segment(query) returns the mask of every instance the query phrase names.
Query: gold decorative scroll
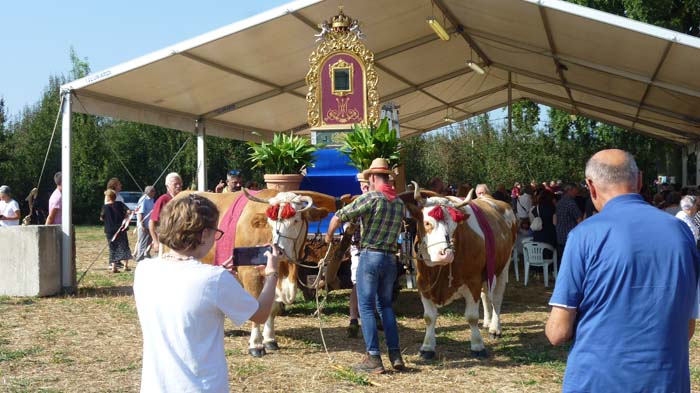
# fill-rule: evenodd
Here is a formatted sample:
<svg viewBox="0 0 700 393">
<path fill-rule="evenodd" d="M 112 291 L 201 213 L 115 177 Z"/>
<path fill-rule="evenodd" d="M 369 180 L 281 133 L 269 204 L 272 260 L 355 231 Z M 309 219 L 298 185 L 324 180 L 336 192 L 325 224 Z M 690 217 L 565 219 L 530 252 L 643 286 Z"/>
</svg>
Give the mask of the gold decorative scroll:
<svg viewBox="0 0 700 393">
<path fill-rule="evenodd" d="M 326 115 L 326 121 L 330 120 L 334 120 L 342 124 L 362 122 L 360 116 L 358 109 L 352 109 L 348 110 L 348 104 L 349 98 L 345 97 L 336 97 L 336 102 L 338 106 L 336 109 L 329 109 Z"/>
<path fill-rule="evenodd" d="M 367 121 L 371 124 L 378 124 L 379 118 L 379 95 L 377 89 L 378 75 L 374 65 L 374 54 L 363 43 L 356 32 L 344 30 L 326 32 L 320 45 L 309 57 L 310 69 L 306 76 L 306 83 L 309 89 L 306 97 L 307 105 L 307 121 L 311 128 L 322 126 L 322 119 L 320 98 L 320 74 L 323 61 L 329 56 L 336 53 L 352 53 L 365 65 L 365 73 L 367 113 Z"/>
</svg>

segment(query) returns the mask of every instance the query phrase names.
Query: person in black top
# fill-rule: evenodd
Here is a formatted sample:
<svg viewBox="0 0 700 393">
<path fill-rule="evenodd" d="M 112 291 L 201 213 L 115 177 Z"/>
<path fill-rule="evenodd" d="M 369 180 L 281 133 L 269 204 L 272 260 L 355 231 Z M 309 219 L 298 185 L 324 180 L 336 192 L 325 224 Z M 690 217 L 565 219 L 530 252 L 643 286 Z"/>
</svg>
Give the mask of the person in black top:
<svg viewBox="0 0 700 393">
<path fill-rule="evenodd" d="M 128 266 L 128 261 L 133 258 L 129 246 L 126 228 L 127 220 L 125 225 L 125 220 L 131 212 L 124 203 L 116 200 L 116 192 L 112 189 L 107 189 L 104 193 L 106 202 L 103 207 L 101 217 L 104 222 L 104 229 L 109 247 L 109 261 L 112 273 L 118 273 L 118 262 L 123 261 L 125 271 L 131 270 Z"/>
<path fill-rule="evenodd" d="M 493 194 L 494 199 L 500 200 L 510 204 L 511 203 L 511 199 L 509 193 L 505 190 L 505 185 L 501 183 L 502 184 L 498 184 L 497 189 Z"/>
<path fill-rule="evenodd" d="M 543 188 L 537 195 L 532 211 L 532 214 L 536 217 L 541 217 L 542 221 L 542 230 L 538 231 L 533 231 L 533 241 L 538 242 L 543 242 L 555 247 L 557 246 L 557 237 L 555 228 L 556 222 L 556 218 L 554 200 L 554 194 L 549 190 Z M 551 252 L 544 250 L 546 252 L 544 256 L 546 258 L 551 257 Z"/>
</svg>

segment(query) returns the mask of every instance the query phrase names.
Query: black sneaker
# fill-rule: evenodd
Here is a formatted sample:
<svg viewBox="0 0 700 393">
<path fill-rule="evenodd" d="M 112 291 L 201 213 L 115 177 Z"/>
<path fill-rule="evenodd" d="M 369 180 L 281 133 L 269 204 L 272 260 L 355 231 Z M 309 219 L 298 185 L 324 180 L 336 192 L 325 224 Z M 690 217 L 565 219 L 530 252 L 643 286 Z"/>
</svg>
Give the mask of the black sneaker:
<svg viewBox="0 0 700 393">
<path fill-rule="evenodd" d="M 401 371 L 405 369 L 405 365 L 403 359 L 402 360 L 402 355 L 400 350 L 391 350 L 393 351 L 389 351 L 389 354 L 390 362 L 394 370 Z"/>
<path fill-rule="evenodd" d="M 353 369 L 356 371 L 365 372 L 371 374 L 382 374 L 385 372 L 380 355 L 371 355 L 367 352 L 364 357 L 362 362 L 353 366 Z"/>
</svg>

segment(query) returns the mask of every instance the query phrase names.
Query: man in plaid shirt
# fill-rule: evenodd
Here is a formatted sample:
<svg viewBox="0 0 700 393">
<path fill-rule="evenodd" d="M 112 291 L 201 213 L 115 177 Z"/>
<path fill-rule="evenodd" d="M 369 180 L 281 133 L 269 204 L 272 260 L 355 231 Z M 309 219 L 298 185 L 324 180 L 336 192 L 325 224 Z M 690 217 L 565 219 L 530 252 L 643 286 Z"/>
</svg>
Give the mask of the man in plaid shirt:
<svg viewBox="0 0 700 393">
<path fill-rule="evenodd" d="M 361 326 L 366 346 L 366 356 L 362 362 L 353 367 L 357 370 L 375 374 L 383 373 L 384 369 L 380 354 L 377 325 L 374 316 L 375 305 L 377 300 L 380 311 L 391 364 L 395 370 L 401 370 L 405 367 L 401 355 L 397 324 L 392 305 L 392 288 L 397 275 L 396 253 L 397 249 L 397 240 L 404 215 L 404 205 L 389 182 L 390 169 L 386 160 L 382 158 L 373 160 L 370 169 L 363 171 L 364 177 L 369 180 L 370 186 L 369 192 L 360 196 L 349 205 L 336 212 L 329 225 L 325 240 L 330 243 L 335 232 L 345 222 L 361 216 L 361 248 L 359 264 L 357 272 L 357 292 L 360 315 L 362 322 Z"/>
<path fill-rule="evenodd" d="M 582 213 L 574 199 L 578 192 L 578 186 L 572 182 L 564 186 L 564 192 L 562 197 L 556 206 L 556 228 L 558 248 L 558 260 L 561 261 L 566 244 L 569 232 L 577 225 L 581 222 L 583 218 Z"/>
</svg>

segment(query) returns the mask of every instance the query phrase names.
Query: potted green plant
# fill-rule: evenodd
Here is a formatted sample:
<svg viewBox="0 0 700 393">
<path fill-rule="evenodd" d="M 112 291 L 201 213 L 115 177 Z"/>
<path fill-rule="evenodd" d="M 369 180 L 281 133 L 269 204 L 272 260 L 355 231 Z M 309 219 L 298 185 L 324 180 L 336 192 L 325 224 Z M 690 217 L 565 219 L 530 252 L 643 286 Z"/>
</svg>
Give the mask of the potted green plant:
<svg viewBox="0 0 700 393">
<path fill-rule="evenodd" d="M 319 148 L 313 145 L 309 139 L 299 136 L 276 133 L 273 138 L 272 142 L 248 142 L 250 152 L 248 160 L 254 164 L 252 168 L 262 168 L 265 172 L 264 178 L 268 188 L 277 189 L 281 191 L 297 190 L 303 178 L 302 171 L 308 166 L 313 166 L 314 160 L 314 154 Z"/>
<path fill-rule="evenodd" d="M 365 181 L 361 173 L 370 167 L 371 162 L 376 158 L 385 158 L 392 169 L 395 168 L 400 164 L 400 156 L 401 144 L 395 129 L 389 127 L 388 119 L 384 118 L 377 127 L 371 124 L 355 124 L 353 130 L 347 134 L 339 150 L 345 154 L 350 160 L 350 165 L 359 170 L 358 181 Z"/>
</svg>

